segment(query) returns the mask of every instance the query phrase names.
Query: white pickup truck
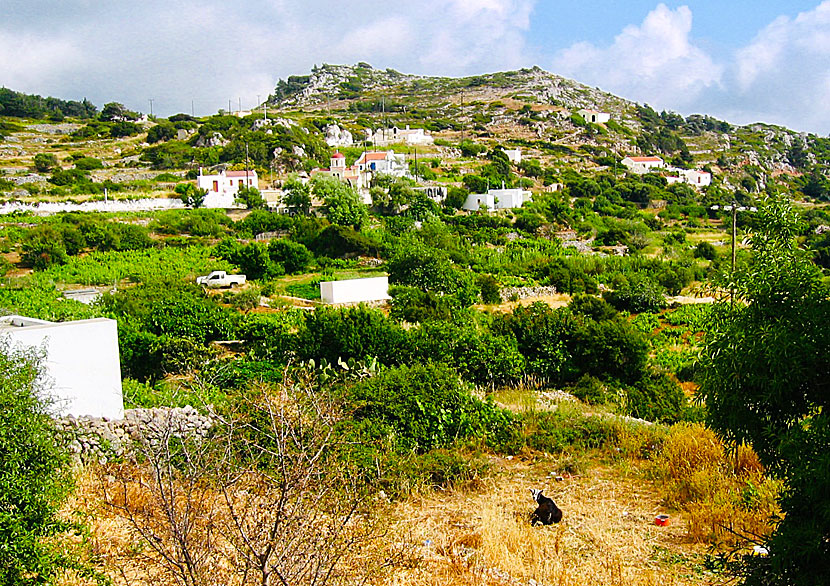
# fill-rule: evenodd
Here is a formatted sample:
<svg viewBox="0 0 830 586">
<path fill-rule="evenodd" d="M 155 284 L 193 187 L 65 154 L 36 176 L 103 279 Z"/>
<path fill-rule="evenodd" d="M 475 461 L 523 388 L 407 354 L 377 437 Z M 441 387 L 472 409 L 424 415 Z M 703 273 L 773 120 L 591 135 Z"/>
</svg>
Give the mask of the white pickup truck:
<svg viewBox="0 0 830 586">
<path fill-rule="evenodd" d="M 234 287 L 243 285 L 246 281 L 246 275 L 231 275 L 224 271 L 212 271 L 209 275 L 196 277 L 196 283 L 209 288 L 213 288 Z"/>
</svg>

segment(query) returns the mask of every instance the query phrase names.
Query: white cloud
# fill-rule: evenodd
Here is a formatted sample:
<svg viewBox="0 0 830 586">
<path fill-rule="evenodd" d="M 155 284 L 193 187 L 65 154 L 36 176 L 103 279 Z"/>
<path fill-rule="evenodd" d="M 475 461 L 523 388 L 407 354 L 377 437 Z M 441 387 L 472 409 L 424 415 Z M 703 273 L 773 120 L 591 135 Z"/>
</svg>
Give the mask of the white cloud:
<svg viewBox="0 0 830 586">
<path fill-rule="evenodd" d="M 660 108 L 679 109 L 693 102 L 697 96 L 707 88 L 718 85 L 721 81 L 723 70 L 704 50 L 694 44 L 690 38 L 692 27 L 692 12 L 686 5 L 673 10 L 660 3 L 639 26 L 631 25 L 625 27 L 610 46 L 600 47 L 584 42 L 578 43 L 558 53 L 554 60 L 553 71 L 593 85 L 598 85 L 609 91 L 631 99 L 647 102 Z"/>
<path fill-rule="evenodd" d="M 258 93 L 264 98 L 279 78 L 307 73 L 313 64 L 369 62 L 375 66 L 431 75 L 461 75 L 526 66 L 530 63 L 524 39 L 535 0 L 423 0 L 416 2 L 381 3 L 374 0 L 333 1 L 245 0 L 229 3 L 218 0 L 112 0 L 104 4 L 82 0 L 57 3 L 49 0 L 4 0 L 0 5 L 0 72 L 7 87 L 69 98 L 87 96 L 100 106 L 106 101 L 122 101 L 131 108 L 148 109 L 148 99 L 153 98 L 156 113 L 188 112 L 193 98 L 198 113 L 213 111 L 242 96 L 242 107 L 250 107 Z"/>
<path fill-rule="evenodd" d="M 413 35 L 407 20 L 398 16 L 394 16 L 375 21 L 347 32 L 340 42 L 336 53 L 346 56 L 346 61 L 359 61 L 366 60 L 368 56 L 401 57 L 411 47 L 414 39 L 417 35 Z"/>
<path fill-rule="evenodd" d="M 830 113 L 825 106 L 830 100 L 830 1 L 824 1 L 814 9 L 797 15 L 794 19 L 779 17 L 758 33 L 751 43 L 736 53 L 732 73 L 734 89 L 731 102 L 742 104 L 736 115 L 744 122 L 761 120 L 787 125 L 796 129 L 824 133 L 830 132 Z"/>
<path fill-rule="evenodd" d="M 43 93 L 48 86 L 53 83 L 53 78 L 62 71 L 77 64 L 81 59 L 81 52 L 71 38 L 59 37 L 43 39 L 32 33 L 18 33 L 0 30 L 0 71 L 2 71 L 2 82 L 6 87 L 32 93 Z"/>
</svg>

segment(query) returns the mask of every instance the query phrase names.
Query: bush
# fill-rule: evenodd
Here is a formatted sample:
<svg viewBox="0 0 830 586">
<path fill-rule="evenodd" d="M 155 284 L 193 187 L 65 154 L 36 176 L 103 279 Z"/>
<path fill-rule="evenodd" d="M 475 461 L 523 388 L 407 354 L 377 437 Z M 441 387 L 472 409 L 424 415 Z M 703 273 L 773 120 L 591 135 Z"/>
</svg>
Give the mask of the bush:
<svg viewBox="0 0 830 586">
<path fill-rule="evenodd" d="M 717 252 L 715 248 L 710 242 L 703 241 L 698 243 L 694 250 L 694 254 L 695 258 L 702 258 L 708 260 L 715 260 L 717 257 Z"/>
<path fill-rule="evenodd" d="M 21 265 L 38 270 L 44 270 L 52 266 L 66 263 L 68 259 L 67 251 L 61 234 L 50 226 L 44 226 L 27 235 L 21 245 Z"/>
<path fill-rule="evenodd" d="M 657 421 L 673 423 L 679 421 L 683 415 L 686 402 L 685 396 L 678 384 L 665 373 L 657 372 L 649 372 L 639 381 L 626 388 L 626 412 L 632 416 L 651 421 Z"/>
<path fill-rule="evenodd" d="M 268 254 L 272 262 L 278 263 L 282 265 L 287 273 L 292 274 L 304 272 L 313 260 L 313 255 L 304 245 L 284 239 L 279 239 L 270 241 L 268 248 Z"/>
<path fill-rule="evenodd" d="M 74 160 L 74 164 L 76 169 L 87 170 L 96 170 L 104 168 L 103 162 L 99 159 L 92 157 L 82 157 Z"/>
<path fill-rule="evenodd" d="M 480 438 L 492 444 L 502 441 L 513 433 L 513 419 L 509 412 L 474 397 L 460 382 L 457 374 L 446 365 L 426 364 L 385 370 L 376 376 L 360 382 L 347 390 L 348 401 L 352 407 L 352 417 L 356 422 L 371 423 L 362 427 L 363 433 L 376 437 L 387 437 L 398 450 L 424 453 L 434 448 L 444 448 L 469 438 Z"/>
<path fill-rule="evenodd" d="M 652 311 L 658 311 L 668 305 L 659 286 L 649 279 L 641 276 L 635 275 L 612 291 L 603 292 L 603 298 L 618 310 L 636 313 Z"/>
<path fill-rule="evenodd" d="M 477 279 L 477 284 L 480 291 L 482 301 L 486 304 L 497 304 L 501 302 L 499 282 L 491 275 L 480 275 Z"/>
<path fill-rule="evenodd" d="M 326 307 L 318 308 L 314 313 L 308 313 L 296 336 L 295 353 L 302 359 L 325 360 L 332 364 L 337 364 L 338 360 L 377 358 L 382 364 L 392 365 L 400 363 L 409 353 L 406 344 L 406 331 L 386 317 L 381 311 L 359 306 L 341 309 Z"/>
<path fill-rule="evenodd" d="M 58 516 L 61 506 L 72 488 L 68 454 L 58 445 L 53 424 L 44 401 L 39 359 L 34 355 L 11 350 L 6 343 L 0 343 L 0 410 L 4 414 L 0 421 L 0 553 L 0 584 L 25 586 L 50 583 L 62 569 L 82 569 L 64 548 L 71 547 L 60 538 L 73 527 Z"/>
</svg>

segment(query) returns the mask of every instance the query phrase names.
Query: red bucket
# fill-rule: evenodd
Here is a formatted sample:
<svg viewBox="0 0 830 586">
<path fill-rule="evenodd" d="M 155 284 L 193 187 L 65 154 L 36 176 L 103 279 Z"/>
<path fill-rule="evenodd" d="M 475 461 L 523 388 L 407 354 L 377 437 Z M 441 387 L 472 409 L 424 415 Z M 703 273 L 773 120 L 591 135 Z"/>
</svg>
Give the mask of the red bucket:
<svg viewBox="0 0 830 586">
<path fill-rule="evenodd" d="M 654 520 L 654 524 L 658 526 L 667 526 L 670 524 L 670 520 L 668 515 L 660 514 L 662 515 L 657 515 Z"/>
</svg>

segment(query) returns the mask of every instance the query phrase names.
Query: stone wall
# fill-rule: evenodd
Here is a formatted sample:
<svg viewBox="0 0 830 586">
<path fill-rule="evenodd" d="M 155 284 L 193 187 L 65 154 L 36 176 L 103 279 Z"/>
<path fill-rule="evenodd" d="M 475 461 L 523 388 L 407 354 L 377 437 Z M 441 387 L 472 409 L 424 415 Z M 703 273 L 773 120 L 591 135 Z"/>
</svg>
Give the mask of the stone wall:
<svg viewBox="0 0 830 586">
<path fill-rule="evenodd" d="M 537 286 L 535 287 L 507 287 L 500 289 L 499 294 L 502 302 L 515 301 L 530 298 L 550 296 L 556 295 L 557 291 L 555 286 Z"/>
<path fill-rule="evenodd" d="M 129 454 L 135 442 L 152 445 L 170 436 L 203 438 L 207 436 L 213 424 L 210 418 L 201 414 L 190 405 L 180 408 L 129 409 L 124 411 L 124 418 L 119 420 L 103 418 L 66 416 L 55 420 L 58 430 L 65 433 L 68 449 L 75 459 L 81 462 L 97 461 L 102 464 L 112 459 L 119 459 Z"/>
</svg>

